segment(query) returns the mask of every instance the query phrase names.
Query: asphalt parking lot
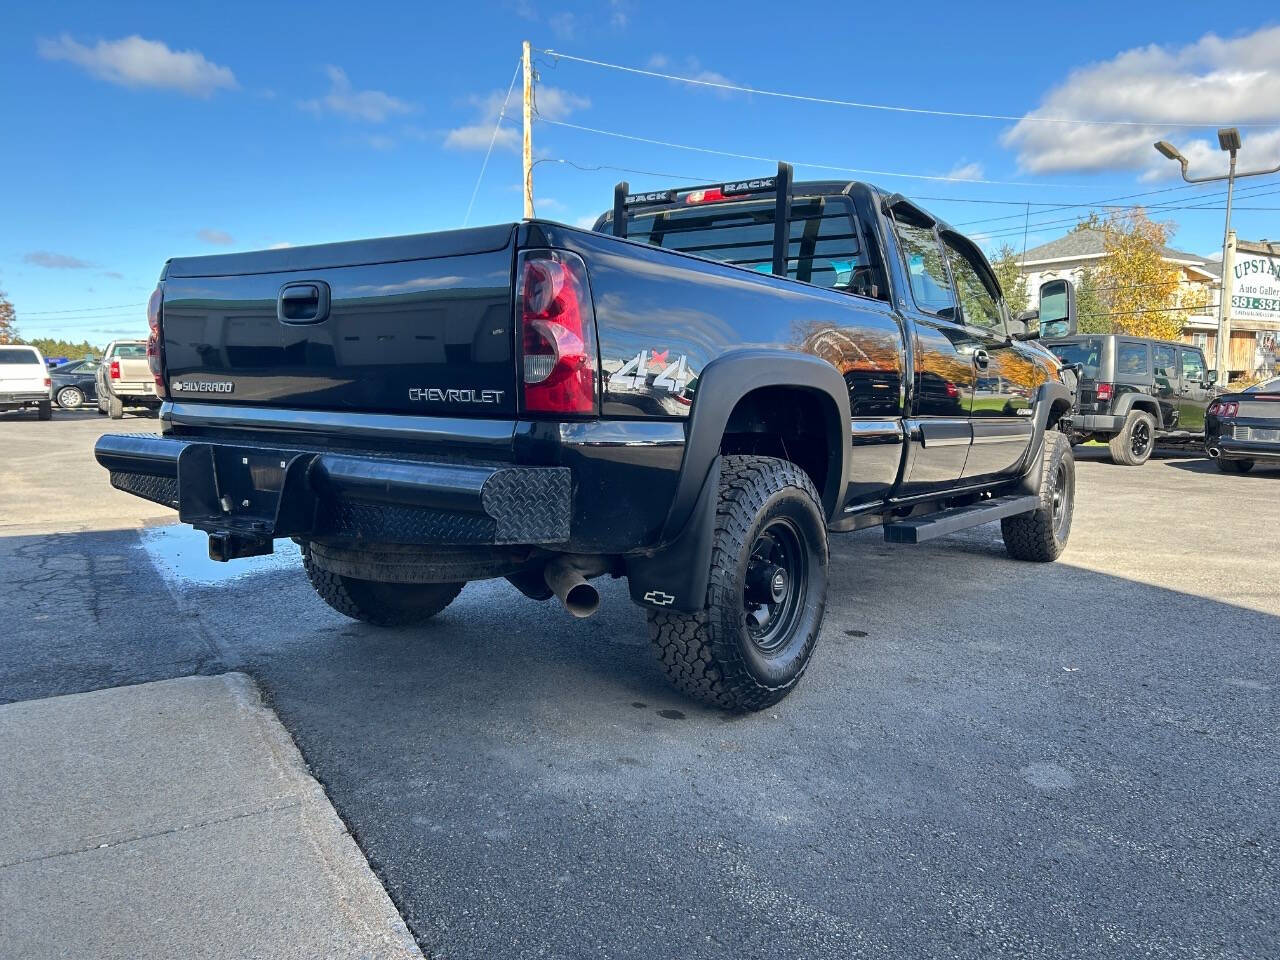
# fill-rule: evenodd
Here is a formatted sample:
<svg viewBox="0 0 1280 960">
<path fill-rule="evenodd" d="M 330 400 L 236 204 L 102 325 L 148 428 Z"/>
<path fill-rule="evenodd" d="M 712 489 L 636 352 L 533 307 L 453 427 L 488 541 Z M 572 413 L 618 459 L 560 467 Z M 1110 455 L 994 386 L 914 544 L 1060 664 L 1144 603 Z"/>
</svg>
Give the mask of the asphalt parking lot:
<svg viewBox="0 0 1280 960">
<path fill-rule="evenodd" d="M 796 693 L 767 713 L 733 718 L 692 705 L 666 686 L 623 582 L 604 584 L 601 613 L 581 623 L 500 583 L 473 584 L 427 628 L 383 631 L 346 621 L 312 595 L 294 551 L 223 567 L 204 562 L 201 537 L 164 521 L 172 514 L 111 489 L 90 448 L 104 430 L 157 430 L 155 420 L 57 413 L 53 422 L 0 414 L 0 560 L 5 616 L 0 626 L 0 703 L 188 675 L 244 671 L 257 681 L 429 957 L 1269 957 L 1280 943 L 1280 692 L 1279 468 L 1223 477 L 1209 462 L 1174 452 L 1137 469 L 1116 467 L 1081 447 L 1072 545 L 1058 564 L 1037 567 L 1007 560 L 993 525 L 922 547 L 887 547 L 875 531 L 834 538 L 828 616 L 813 664 Z"/>
</svg>

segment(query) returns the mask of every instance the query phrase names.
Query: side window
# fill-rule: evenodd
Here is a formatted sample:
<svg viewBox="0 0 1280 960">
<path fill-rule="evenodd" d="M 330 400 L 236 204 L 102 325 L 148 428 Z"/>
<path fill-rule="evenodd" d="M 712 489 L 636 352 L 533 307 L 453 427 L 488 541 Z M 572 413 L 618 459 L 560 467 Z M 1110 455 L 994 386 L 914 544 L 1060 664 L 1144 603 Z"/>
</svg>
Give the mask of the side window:
<svg viewBox="0 0 1280 960">
<path fill-rule="evenodd" d="M 1166 345 L 1155 345 L 1153 349 L 1155 373 L 1158 377 L 1177 377 L 1175 352 L 1174 348 Z"/>
<path fill-rule="evenodd" d="M 962 321 L 970 326 L 1003 332 L 1004 326 L 996 291 L 987 287 L 982 274 L 966 253 L 948 240 L 944 240 L 962 313 Z"/>
<path fill-rule="evenodd" d="M 1182 349 L 1179 351 L 1181 358 L 1181 372 L 1184 380 L 1195 381 L 1203 381 L 1206 369 L 1204 359 L 1199 350 Z"/>
<path fill-rule="evenodd" d="M 896 219 L 895 225 L 916 306 L 923 311 L 935 314 L 955 321 L 955 299 L 941 249 L 932 229 Z"/>
<path fill-rule="evenodd" d="M 1146 344 L 1120 341 L 1117 346 L 1116 367 L 1117 376 L 1129 377 L 1146 375 L 1149 371 Z"/>
</svg>

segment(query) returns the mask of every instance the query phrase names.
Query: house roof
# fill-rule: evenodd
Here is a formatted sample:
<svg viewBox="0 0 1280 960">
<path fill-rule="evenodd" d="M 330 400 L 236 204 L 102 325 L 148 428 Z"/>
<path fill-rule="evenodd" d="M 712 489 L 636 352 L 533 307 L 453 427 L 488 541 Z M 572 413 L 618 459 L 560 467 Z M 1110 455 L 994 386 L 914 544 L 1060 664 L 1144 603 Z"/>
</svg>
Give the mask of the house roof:
<svg viewBox="0 0 1280 960">
<path fill-rule="evenodd" d="M 1104 252 L 1104 231 L 1092 228 L 1080 228 L 1072 231 L 1057 239 L 1027 250 L 1021 258 L 1022 263 L 1080 258 L 1101 256 Z M 1168 260 L 1189 261 L 1204 269 L 1205 258 L 1197 254 L 1164 247 L 1161 254 Z M 1217 269 L 1209 271 L 1220 276 L 1220 264 Z"/>
</svg>

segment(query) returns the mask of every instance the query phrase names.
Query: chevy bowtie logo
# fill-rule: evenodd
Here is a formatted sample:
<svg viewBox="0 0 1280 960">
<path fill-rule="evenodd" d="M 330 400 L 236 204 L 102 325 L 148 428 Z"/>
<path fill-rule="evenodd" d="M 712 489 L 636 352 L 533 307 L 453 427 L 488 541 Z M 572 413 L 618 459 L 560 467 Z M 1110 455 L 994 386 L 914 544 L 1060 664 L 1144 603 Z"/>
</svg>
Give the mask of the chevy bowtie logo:
<svg viewBox="0 0 1280 960">
<path fill-rule="evenodd" d="M 659 590 L 651 590 L 644 594 L 642 598 L 645 602 L 660 606 L 666 606 L 672 604 L 676 597 Z"/>
</svg>

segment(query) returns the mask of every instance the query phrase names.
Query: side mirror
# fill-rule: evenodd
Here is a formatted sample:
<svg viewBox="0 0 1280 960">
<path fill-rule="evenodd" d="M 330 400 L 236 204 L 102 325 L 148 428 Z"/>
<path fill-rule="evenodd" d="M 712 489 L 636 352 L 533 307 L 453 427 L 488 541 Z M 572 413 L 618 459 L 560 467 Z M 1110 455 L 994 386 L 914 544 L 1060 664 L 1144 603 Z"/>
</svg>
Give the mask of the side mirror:
<svg viewBox="0 0 1280 960">
<path fill-rule="evenodd" d="M 1218 371 L 1215 369 L 1211 369 L 1206 372 L 1204 379 L 1205 384 L 1212 386 L 1218 382 Z"/>
<path fill-rule="evenodd" d="M 1062 337 L 1074 335 L 1077 330 L 1076 297 L 1074 287 L 1070 282 L 1064 279 L 1046 281 L 1039 288 L 1040 304 L 1039 308 L 1040 326 L 1040 337 Z"/>
</svg>

